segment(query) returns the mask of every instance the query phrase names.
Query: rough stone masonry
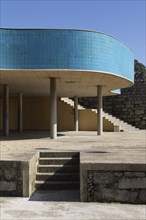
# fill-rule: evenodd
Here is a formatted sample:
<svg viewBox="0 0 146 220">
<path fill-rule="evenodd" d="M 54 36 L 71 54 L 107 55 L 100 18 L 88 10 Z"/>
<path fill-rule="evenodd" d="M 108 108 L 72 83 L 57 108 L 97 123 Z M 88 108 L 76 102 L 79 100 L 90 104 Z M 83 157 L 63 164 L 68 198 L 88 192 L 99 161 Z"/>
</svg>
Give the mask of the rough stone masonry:
<svg viewBox="0 0 146 220">
<path fill-rule="evenodd" d="M 146 172 L 142 172 L 114 171 L 88 171 L 87 178 L 87 187 L 88 191 L 87 196 L 87 201 L 90 202 L 117 202 L 128 203 L 145 204 L 146 202 Z"/>
<path fill-rule="evenodd" d="M 134 81 L 134 85 L 130 88 L 122 89 L 120 95 L 104 97 L 103 102 L 103 107 L 104 111 L 138 128 L 142 129 L 146 129 L 146 67 L 142 64 L 135 60 L 135 68 Z M 93 97 L 89 98 L 80 98 L 79 101 L 80 104 L 87 108 L 96 108 L 97 102 L 97 98 Z"/>
</svg>

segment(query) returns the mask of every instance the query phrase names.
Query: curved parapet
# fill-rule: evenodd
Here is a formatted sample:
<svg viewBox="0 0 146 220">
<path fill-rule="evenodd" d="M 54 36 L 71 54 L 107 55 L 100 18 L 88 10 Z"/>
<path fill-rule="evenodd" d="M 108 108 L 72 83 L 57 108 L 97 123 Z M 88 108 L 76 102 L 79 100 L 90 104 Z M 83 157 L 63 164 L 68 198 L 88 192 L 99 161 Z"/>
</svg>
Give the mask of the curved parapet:
<svg viewBox="0 0 146 220">
<path fill-rule="evenodd" d="M 8 76 L 13 72 L 16 77 L 17 73 L 19 78 L 24 78 L 24 75 L 29 78 L 33 71 L 38 72 L 32 75 L 36 75 L 42 79 L 51 77 L 55 77 L 59 78 L 58 82 L 67 85 L 69 83 L 73 83 L 75 88 L 69 96 L 75 95 L 82 96 L 94 96 L 95 91 L 87 88 L 90 87 L 94 87 L 100 84 L 105 86 L 104 95 L 109 95 L 111 90 L 127 87 L 132 85 L 134 68 L 134 57 L 132 52 L 126 45 L 114 38 L 106 34 L 90 31 L 58 29 L 0 29 L 0 67 L 2 74 L 4 83 L 7 83 Z M 59 89 L 60 96 L 64 96 L 67 92 L 64 86 L 64 90 L 62 93 L 60 87 Z M 21 85 L 23 88 L 25 91 L 25 86 Z M 75 87 L 77 83 L 78 89 Z M 79 85 L 83 90 L 79 89 Z M 80 90 L 80 94 L 76 91 Z"/>
</svg>

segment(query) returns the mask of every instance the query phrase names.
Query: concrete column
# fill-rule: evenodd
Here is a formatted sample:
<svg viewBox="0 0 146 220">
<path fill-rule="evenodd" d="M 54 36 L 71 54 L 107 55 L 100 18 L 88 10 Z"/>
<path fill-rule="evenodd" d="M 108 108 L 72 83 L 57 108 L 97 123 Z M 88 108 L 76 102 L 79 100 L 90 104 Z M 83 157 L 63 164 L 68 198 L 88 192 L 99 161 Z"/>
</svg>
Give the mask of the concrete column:
<svg viewBox="0 0 146 220">
<path fill-rule="evenodd" d="M 19 93 L 18 96 L 18 132 L 22 132 L 23 128 L 23 106 L 22 93 Z"/>
<path fill-rule="evenodd" d="M 103 129 L 103 123 L 102 108 L 102 86 L 100 85 L 98 86 L 97 87 L 98 101 L 97 109 L 98 115 L 97 131 L 98 136 L 99 135 L 102 135 Z"/>
<path fill-rule="evenodd" d="M 3 134 L 4 136 L 8 136 L 9 134 L 9 89 L 8 85 L 3 85 Z"/>
<path fill-rule="evenodd" d="M 56 139 L 57 137 L 57 97 L 56 82 L 56 78 L 50 78 L 50 91 L 51 111 L 50 126 L 50 138 L 52 139 Z"/>
<path fill-rule="evenodd" d="M 78 97 L 74 97 L 74 130 L 77 131 L 78 131 Z"/>
</svg>

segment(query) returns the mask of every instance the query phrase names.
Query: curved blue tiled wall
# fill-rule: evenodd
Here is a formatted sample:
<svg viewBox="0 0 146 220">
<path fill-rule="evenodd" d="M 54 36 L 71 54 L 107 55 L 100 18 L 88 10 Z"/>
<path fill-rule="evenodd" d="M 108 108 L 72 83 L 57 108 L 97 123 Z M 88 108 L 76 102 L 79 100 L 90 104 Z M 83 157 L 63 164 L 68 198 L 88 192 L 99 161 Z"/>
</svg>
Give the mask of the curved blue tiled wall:
<svg viewBox="0 0 146 220">
<path fill-rule="evenodd" d="M 98 33 L 90 31 L 71 30 L 39 29 L 41 30 L 29 29 L 20 29 L 16 30 L 10 29 L 0 29 L 0 69 L 68 69 L 91 70 L 98 71 L 109 72 L 123 76 L 133 80 L 134 64 L 134 59 L 132 51 L 125 45 L 116 39 L 112 37 L 102 33 Z"/>
</svg>

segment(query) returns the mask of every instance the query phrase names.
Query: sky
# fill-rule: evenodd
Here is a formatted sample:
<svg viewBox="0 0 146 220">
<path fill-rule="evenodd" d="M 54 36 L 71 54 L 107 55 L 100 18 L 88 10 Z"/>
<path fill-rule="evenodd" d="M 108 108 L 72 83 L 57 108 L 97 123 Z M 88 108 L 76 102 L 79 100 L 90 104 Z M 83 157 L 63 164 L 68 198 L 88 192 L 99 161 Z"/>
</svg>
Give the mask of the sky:
<svg viewBox="0 0 146 220">
<path fill-rule="evenodd" d="M 135 59 L 142 63 L 146 66 L 146 0 L 63 0 L 0 0 L 0 27 L 3 28 L 62 28 L 79 29 L 83 29 L 94 30 L 98 32 L 103 32 L 113 36 L 117 38 L 131 48 L 134 53 Z"/>
</svg>

